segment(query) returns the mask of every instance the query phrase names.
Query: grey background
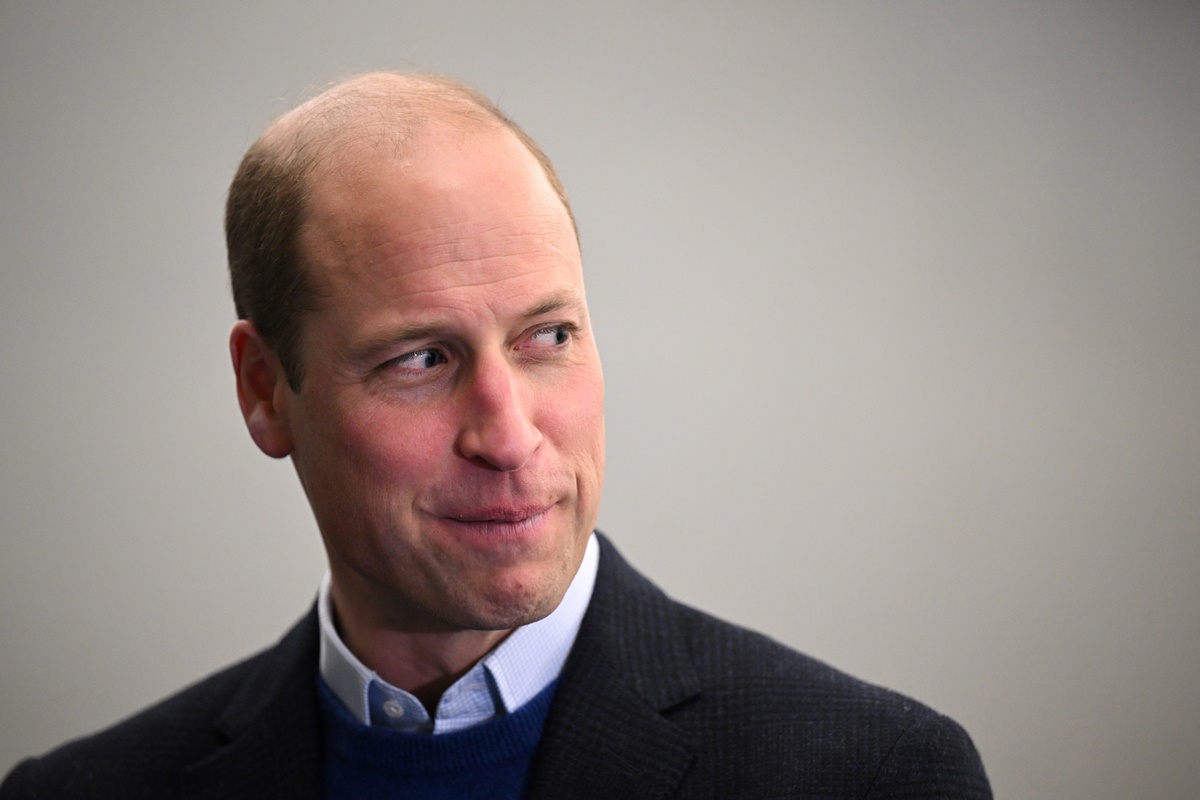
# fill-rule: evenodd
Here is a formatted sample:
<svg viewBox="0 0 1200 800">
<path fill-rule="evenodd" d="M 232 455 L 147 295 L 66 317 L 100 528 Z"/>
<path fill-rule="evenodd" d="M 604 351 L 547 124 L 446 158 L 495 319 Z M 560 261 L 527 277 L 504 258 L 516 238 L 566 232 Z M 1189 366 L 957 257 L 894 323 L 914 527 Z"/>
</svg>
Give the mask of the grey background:
<svg viewBox="0 0 1200 800">
<path fill-rule="evenodd" d="M 418 65 L 463 76 L 497 99 L 557 160 L 581 222 L 590 297 L 608 380 L 609 470 L 601 522 L 630 558 L 677 597 L 760 630 L 868 679 L 908 692 L 961 720 L 974 735 L 1000 798 L 1193 797 L 1200 775 L 1200 12 L 1195 3 L 436 2 L 164 3 L 2 0 L 0 25 L 0 767 L 101 726 L 276 638 L 309 604 L 324 567 L 315 528 L 289 465 L 263 458 L 242 430 L 224 344 L 231 319 L 220 220 L 225 187 L 245 146 L 310 86 L 357 68 Z"/>
</svg>

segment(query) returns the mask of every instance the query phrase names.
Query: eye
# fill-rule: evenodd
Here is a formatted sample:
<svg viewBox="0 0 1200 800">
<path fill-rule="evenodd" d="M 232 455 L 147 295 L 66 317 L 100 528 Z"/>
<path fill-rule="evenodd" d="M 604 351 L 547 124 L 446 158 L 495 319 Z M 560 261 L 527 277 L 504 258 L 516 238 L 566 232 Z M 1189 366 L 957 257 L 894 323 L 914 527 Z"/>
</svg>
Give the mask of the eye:
<svg viewBox="0 0 1200 800">
<path fill-rule="evenodd" d="M 410 370 L 423 370 L 430 369 L 446 362 L 446 357 L 441 351 L 433 348 L 426 348 L 405 354 L 387 362 L 384 366 Z"/>
<path fill-rule="evenodd" d="M 536 347 L 547 348 L 560 347 L 570 342 L 576 326 L 566 323 L 561 323 L 540 328 L 534 331 L 527 341 L 526 347 Z"/>
</svg>

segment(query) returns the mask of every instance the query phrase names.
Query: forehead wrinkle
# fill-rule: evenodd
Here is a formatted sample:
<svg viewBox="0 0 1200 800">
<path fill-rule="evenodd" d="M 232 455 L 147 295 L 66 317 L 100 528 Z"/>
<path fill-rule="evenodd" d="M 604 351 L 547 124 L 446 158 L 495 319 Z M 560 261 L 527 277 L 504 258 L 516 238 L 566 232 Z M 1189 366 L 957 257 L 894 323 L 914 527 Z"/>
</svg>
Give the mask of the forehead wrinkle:
<svg viewBox="0 0 1200 800">
<path fill-rule="evenodd" d="M 519 272 L 506 271 L 502 274 L 488 273 L 476 276 L 463 276 L 463 280 L 457 281 L 451 286 L 444 285 L 426 288 L 418 286 L 405 293 L 408 300 L 418 302 L 423 298 L 435 298 L 448 292 L 457 293 L 463 289 L 482 290 L 502 286 L 506 283 L 523 279 L 543 271 L 542 266 L 531 265 Z M 463 298 L 447 305 L 464 305 L 476 308 L 482 305 L 493 307 L 496 303 L 510 300 L 518 295 L 510 292 L 497 291 L 472 299 Z M 447 269 L 457 272 L 476 271 L 458 262 L 447 262 L 446 264 L 432 265 L 421 270 L 426 272 L 430 270 Z M 430 303 L 428 307 L 433 308 L 438 303 Z M 528 290 L 520 294 L 532 294 Z"/>
<path fill-rule="evenodd" d="M 485 312 L 495 317 L 533 317 L 536 313 L 523 308 L 511 316 L 504 307 L 520 306 L 520 297 L 537 298 L 528 308 L 550 311 L 572 304 L 585 309 L 586 303 L 582 282 L 577 271 L 571 276 L 550 276 L 518 291 L 505 288 L 505 284 L 536 278 L 547 271 L 545 263 L 519 262 L 519 272 L 511 264 L 494 270 L 473 266 L 490 260 L 483 259 L 473 262 L 449 262 L 421 265 L 398 275 L 385 269 L 380 272 L 348 271 L 338 273 L 342 292 L 360 300 L 353 305 L 366 308 L 379 305 L 374 301 L 387 295 L 384 307 L 420 323 Z M 389 294 L 383 288 L 390 285 L 399 287 Z"/>
<path fill-rule="evenodd" d="M 487 255 L 496 257 L 529 255 L 538 248 L 547 247 L 566 255 L 559 242 L 565 233 L 556 214 L 550 213 L 537 213 L 499 222 L 489 222 L 472 220 L 439 225 L 428 225 L 408 230 L 401 235 L 390 237 L 366 249 L 366 253 L 394 249 L 398 255 L 408 252 L 425 254 L 437 260 L 471 261 L 480 259 L 475 253 L 486 248 Z M 514 228 L 519 229 L 509 233 L 504 232 Z"/>
<path fill-rule="evenodd" d="M 364 267 L 333 271 L 334 279 L 347 284 L 393 282 L 416 284 L 403 294 L 415 297 L 426 292 L 422 285 L 426 280 L 441 281 L 447 274 L 456 278 L 452 286 L 441 286 L 428 290 L 434 293 L 453 288 L 481 288 L 524 277 L 562 263 L 572 276 L 580 273 L 578 257 L 538 235 L 521 233 L 502 238 L 502 242 L 516 245 L 497 249 L 490 243 L 485 247 L 489 252 L 477 256 L 470 246 L 464 251 L 459 241 L 440 242 L 422 247 L 410 247 L 394 242 L 382 243 L 364 252 L 369 263 Z M 393 261 L 400 261 L 400 270 L 389 269 Z"/>
<path fill-rule="evenodd" d="M 527 267 L 519 272 L 499 276 L 492 280 L 464 281 L 461 286 L 485 286 L 495 282 L 526 275 L 530 272 L 546 268 L 548 264 L 561 260 L 574 270 L 578 268 L 578 260 L 552 240 L 556 238 L 521 232 L 499 238 L 500 242 L 514 246 L 499 248 L 492 246 L 497 237 L 492 237 L 486 248 L 489 252 L 479 255 L 473 252 L 479 248 L 464 247 L 462 241 L 452 241 L 416 246 L 389 241 L 361 249 L 347 236 L 329 232 L 317 238 L 323 242 L 310 242 L 308 248 L 315 262 L 326 262 L 328 268 L 317 270 L 323 279 L 332 283 L 369 283 L 403 281 L 419 278 L 428 273 L 449 270 L 460 273 L 476 270 L 489 271 L 489 262 L 517 259 Z M 387 268 L 394 260 L 409 260 L 399 272 Z M 481 235 L 502 225 L 479 230 Z M 356 264 L 349 268 L 338 268 L 338 264 Z M 420 254 L 420 258 L 410 258 L 415 254 Z"/>
<path fill-rule="evenodd" d="M 363 266 L 350 270 L 332 269 L 325 273 L 336 281 L 340 274 L 353 279 L 348 272 L 357 272 L 370 281 L 373 273 L 384 268 L 395 259 L 411 259 L 398 277 L 412 276 L 454 264 L 486 264 L 490 259 L 521 258 L 534 263 L 546 263 L 548 255 L 564 261 L 574 268 L 578 268 L 579 261 L 571 246 L 572 235 L 563 243 L 564 234 L 553 213 L 528 216 L 532 221 L 525 229 L 504 233 L 512 225 L 508 222 L 487 224 L 475 221 L 459 222 L 447 225 L 432 225 L 406 231 L 394 236 L 381 236 L 378 242 L 369 241 L 381 232 L 368 220 L 354 221 L 344 225 L 309 225 L 303 234 L 310 252 L 321 260 L 343 265 L 356 263 Z"/>
</svg>

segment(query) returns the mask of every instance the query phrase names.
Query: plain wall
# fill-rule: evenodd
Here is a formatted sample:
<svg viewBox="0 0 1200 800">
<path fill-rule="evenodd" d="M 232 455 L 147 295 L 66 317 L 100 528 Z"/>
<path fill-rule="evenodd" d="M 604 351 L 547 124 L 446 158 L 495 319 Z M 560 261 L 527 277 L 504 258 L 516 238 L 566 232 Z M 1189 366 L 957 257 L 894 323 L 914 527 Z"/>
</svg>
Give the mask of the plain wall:
<svg viewBox="0 0 1200 800">
<path fill-rule="evenodd" d="M 117 719 L 277 637 L 311 602 L 324 565 L 315 528 L 291 468 L 256 451 L 237 412 L 225 340 L 232 321 L 221 228 L 224 190 L 243 151 L 263 127 L 315 84 L 361 68 L 416 65 L 465 77 L 500 102 L 556 159 L 580 219 L 590 300 L 607 376 L 608 474 L 601 524 L 631 560 L 677 597 L 931 704 L 963 722 L 979 745 L 999 798 L 1188 797 L 1200 783 L 1200 144 L 1200 9 L 1194 3 L 490 2 L 190 3 L 4 0 L 0 15 L 0 768 Z"/>
</svg>

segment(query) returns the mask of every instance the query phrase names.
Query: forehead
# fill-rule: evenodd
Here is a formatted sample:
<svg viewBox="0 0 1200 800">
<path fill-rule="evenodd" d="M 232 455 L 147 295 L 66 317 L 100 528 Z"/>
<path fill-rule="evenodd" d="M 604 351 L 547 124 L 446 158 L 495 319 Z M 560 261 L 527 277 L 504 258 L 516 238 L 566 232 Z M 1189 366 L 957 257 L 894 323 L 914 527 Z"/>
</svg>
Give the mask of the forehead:
<svg viewBox="0 0 1200 800">
<path fill-rule="evenodd" d="M 498 295 L 509 290 L 516 279 L 537 272 L 559 282 L 581 283 L 580 257 L 571 220 L 536 159 L 512 133 L 502 128 L 464 130 L 433 125 L 410 142 L 401 153 L 352 143 L 312 179 L 300 244 L 312 282 L 326 301 L 341 305 L 377 302 L 382 297 L 414 297 L 461 285 Z"/>
</svg>

